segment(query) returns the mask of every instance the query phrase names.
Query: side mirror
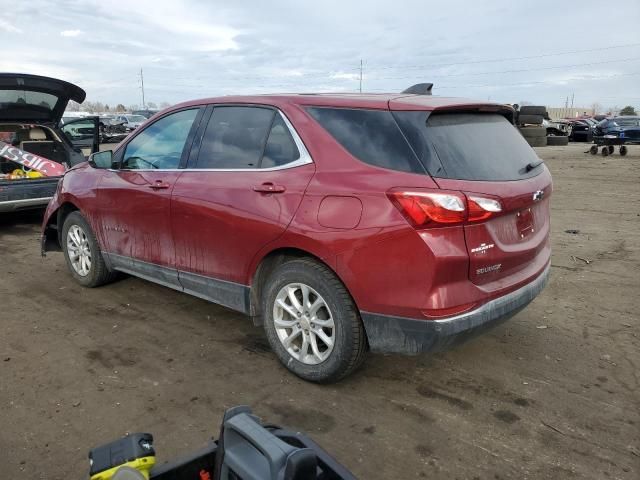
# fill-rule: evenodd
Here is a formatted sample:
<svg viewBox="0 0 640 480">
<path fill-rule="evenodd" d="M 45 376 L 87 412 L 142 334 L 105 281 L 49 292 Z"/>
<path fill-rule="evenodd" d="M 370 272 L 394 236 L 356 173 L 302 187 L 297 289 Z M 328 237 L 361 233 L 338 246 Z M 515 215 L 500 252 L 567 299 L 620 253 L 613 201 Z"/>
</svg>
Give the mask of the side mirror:
<svg viewBox="0 0 640 480">
<path fill-rule="evenodd" d="M 106 150 L 101 152 L 97 152 L 90 155 L 88 159 L 89 164 L 94 168 L 101 169 L 108 169 L 112 168 L 113 156 L 113 152 L 110 150 Z"/>
</svg>

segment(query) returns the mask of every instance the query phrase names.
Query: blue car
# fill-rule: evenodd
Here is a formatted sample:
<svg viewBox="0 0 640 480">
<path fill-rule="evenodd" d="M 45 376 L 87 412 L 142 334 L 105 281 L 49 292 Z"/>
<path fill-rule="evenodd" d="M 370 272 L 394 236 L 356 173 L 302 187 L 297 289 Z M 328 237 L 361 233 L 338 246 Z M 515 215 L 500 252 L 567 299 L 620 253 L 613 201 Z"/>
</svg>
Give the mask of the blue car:
<svg viewBox="0 0 640 480">
<path fill-rule="evenodd" d="M 599 123 L 595 128 L 595 136 L 609 136 L 623 140 L 623 143 L 640 143 L 640 117 L 636 116 L 621 116 L 617 117 L 606 119 Z"/>
</svg>

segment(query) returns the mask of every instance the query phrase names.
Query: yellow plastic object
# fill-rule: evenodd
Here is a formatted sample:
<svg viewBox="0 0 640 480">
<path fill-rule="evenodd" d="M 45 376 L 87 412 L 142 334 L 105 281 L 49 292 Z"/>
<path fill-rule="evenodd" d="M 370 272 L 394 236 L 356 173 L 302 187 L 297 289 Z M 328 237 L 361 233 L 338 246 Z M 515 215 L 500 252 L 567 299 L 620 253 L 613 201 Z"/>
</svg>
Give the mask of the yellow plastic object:
<svg viewBox="0 0 640 480">
<path fill-rule="evenodd" d="M 15 169 L 12 171 L 12 175 L 14 176 L 23 177 L 25 176 L 25 172 L 21 169 Z"/>
<path fill-rule="evenodd" d="M 26 172 L 26 176 L 29 178 L 35 179 L 36 178 L 43 178 L 44 176 L 43 174 L 37 171 L 33 170 Z"/>
<path fill-rule="evenodd" d="M 110 480 L 121 467 L 129 467 L 137 470 L 141 472 L 147 480 L 149 479 L 151 468 L 155 465 L 156 461 L 155 456 L 150 456 L 146 457 L 143 457 L 130 461 L 109 469 L 98 473 L 90 477 L 90 480 Z"/>
</svg>

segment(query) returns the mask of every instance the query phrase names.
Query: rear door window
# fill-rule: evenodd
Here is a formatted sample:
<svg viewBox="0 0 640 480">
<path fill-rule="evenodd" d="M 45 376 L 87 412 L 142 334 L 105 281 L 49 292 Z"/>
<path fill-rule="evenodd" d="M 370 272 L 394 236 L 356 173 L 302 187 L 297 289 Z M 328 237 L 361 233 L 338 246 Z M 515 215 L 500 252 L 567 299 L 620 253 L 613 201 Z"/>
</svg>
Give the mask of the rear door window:
<svg viewBox="0 0 640 480">
<path fill-rule="evenodd" d="M 200 169 L 250 169 L 259 168 L 260 162 L 275 114 L 274 110 L 268 108 L 236 106 L 221 106 L 214 109 L 203 136 L 195 168 Z"/>
<path fill-rule="evenodd" d="M 469 113 L 437 113 L 430 115 L 425 125 L 420 125 L 419 129 L 423 132 L 426 143 L 431 145 L 438 158 L 439 166 L 437 171 L 429 170 L 434 177 L 466 180 L 489 181 L 503 181 L 518 180 L 534 176 L 540 173 L 541 169 L 537 168 L 527 171 L 527 165 L 539 163 L 537 155 L 514 126 L 506 118 L 499 114 Z M 412 112 L 394 112 L 398 119 Z M 412 137 L 408 135 L 410 142 Z"/>
<path fill-rule="evenodd" d="M 389 110 L 376 110 L 312 107 L 307 110 L 314 119 L 338 141 L 351 155 L 368 164 L 388 169 L 414 173 L 426 173 L 408 144 Z"/>
<path fill-rule="evenodd" d="M 288 164 L 300 158 L 300 153 L 290 132 L 286 124 L 280 114 L 277 114 L 273 121 L 260 166 L 262 168 L 272 168 Z"/>
</svg>

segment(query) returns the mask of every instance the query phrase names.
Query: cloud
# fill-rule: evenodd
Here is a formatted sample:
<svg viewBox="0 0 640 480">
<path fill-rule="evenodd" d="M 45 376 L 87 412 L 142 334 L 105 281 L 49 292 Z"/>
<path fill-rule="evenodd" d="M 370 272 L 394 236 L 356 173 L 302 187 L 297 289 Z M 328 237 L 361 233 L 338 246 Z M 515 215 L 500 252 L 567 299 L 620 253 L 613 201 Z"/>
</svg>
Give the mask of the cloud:
<svg viewBox="0 0 640 480">
<path fill-rule="evenodd" d="M 13 25 L 6 20 L 0 19 L 0 30 L 3 30 L 9 33 L 22 33 L 23 31 L 19 28 Z"/>
<path fill-rule="evenodd" d="M 219 0 L 184 0 L 180 2 L 141 0 L 114 3 L 101 0 L 31 0 L 15 2 L 0 22 L 4 52 L 11 52 L 1 68 L 36 73 L 51 74 L 77 84 L 86 90 L 88 100 L 129 104 L 141 103 L 139 72 L 143 68 L 146 100 L 158 103 L 229 94 L 320 91 L 355 92 L 359 89 L 359 66 L 363 60 L 363 91 L 399 92 L 415 83 L 434 81 L 434 93 L 505 102 L 527 101 L 552 107 L 575 93 L 575 102 L 589 105 L 612 92 L 633 104 L 637 96 L 640 61 L 631 59 L 640 45 L 636 19 L 640 17 L 639 0 L 617 0 L 616 9 L 626 14 L 616 19 L 616 28 L 603 37 L 580 45 L 558 42 L 557 25 L 562 25 L 562 38 L 585 38 L 584 25 L 598 24 L 602 7 L 596 2 L 584 2 L 579 10 L 553 0 L 537 0 L 535 4 L 505 0 L 470 1 L 449 0 L 436 6 L 423 0 L 403 0 L 401 9 L 392 0 L 369 0 L 370 8 L 362 8 L 363 3 L 328 0 L 317 2 L 246 0 L 238 3 Z M 585 63 L 620 59 L 620 63 L 586 67 Z M 624 48 L 604 50 L 597 48 L 624 44 Z M 20 27 L 29 33 L 29 42 L 25 42 Z M 548 22 L 548 11 L 554 11 L 554 22 Z"/>
<path fill-rule="evenodd" d="M 76 37 L 84 33 L 80 30 L 65 30 L 60 32 L 60 35 L 64 37 Z"/>
<path fill-rule="evenodd" d="M 361 74 L 357 73 L 351 73 L 337 72 L 331 74 L 330 77 L 332 79 L 356 80 L 359 80 Z"/>
</svg>

